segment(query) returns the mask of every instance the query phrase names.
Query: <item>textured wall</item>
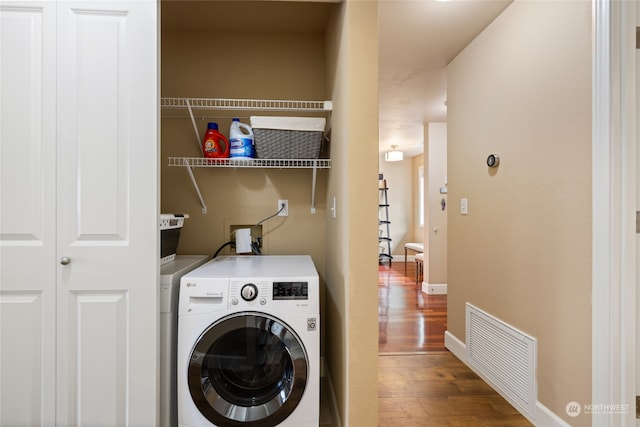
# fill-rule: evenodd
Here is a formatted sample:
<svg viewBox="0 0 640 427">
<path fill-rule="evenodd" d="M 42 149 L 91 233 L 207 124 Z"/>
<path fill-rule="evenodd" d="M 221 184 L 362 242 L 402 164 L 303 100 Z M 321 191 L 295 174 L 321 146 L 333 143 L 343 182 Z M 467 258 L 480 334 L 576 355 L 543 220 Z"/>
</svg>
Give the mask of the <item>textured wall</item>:
<svg viewBox="0 0 640 427">
<path fill-rule="evenodd" d="M 516 1 L 450 64 L 448 71 L 449 242 L 448 253 L 449 311 L 448 330 L 463 342 L 465 337 L 464 303 L 470 302 L 538 339 L 538 400 L 573 425 L 591 425 L 588 415 L 569 420 L 565 412 L 565 405 L 572 401 L 591 403 L 591 71 L 591 1 Z M 499 153 L 501 160 L 498 169 L 489 169 L 484 162 L 490 153 Z M 468 198 L 468 215 L 460 215 L 461 198 Z"/>
</svg>

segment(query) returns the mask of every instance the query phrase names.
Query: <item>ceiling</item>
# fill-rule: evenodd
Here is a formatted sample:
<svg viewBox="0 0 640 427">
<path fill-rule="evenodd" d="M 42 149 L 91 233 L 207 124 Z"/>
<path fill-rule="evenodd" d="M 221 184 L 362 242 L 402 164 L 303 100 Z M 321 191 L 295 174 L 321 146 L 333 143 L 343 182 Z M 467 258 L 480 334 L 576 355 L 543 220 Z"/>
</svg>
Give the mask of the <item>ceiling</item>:
<svg viewBox="0 0 640 427">
<path fill-rule="evenodd" d="M 424 123 L 446 121 L 446 66 L 460 52 L 496 17 L 510 4 L 512 0 L 379 0 L 379 102 L 380 120 L 379 151 L 389 151 L 394 144 L 409 157 L 422 153 Z M 340 0 L 274 1 L 162 0 L 162 30 L 207 30 L 214 21 L 216 30 L 237 30 L 239 15 L 244 27 L 255 31 L 322 32 L 328 21 L 332 4 Z"/>
<path fill-rule="evenodd" d="M 392 145 L 397 145 L 408 157 L 421 153 L 424 136 L 424 123 L 443 122 L 447 121 L 446 102 L 446 66 L 497 16 L 510 4 L 512 0 L 453 0 L 447 1 L 425 0 L 379 0 L 379 97 L 380 123 L 379 148 L 381 152 L 390 150 Z"/>
</svg>

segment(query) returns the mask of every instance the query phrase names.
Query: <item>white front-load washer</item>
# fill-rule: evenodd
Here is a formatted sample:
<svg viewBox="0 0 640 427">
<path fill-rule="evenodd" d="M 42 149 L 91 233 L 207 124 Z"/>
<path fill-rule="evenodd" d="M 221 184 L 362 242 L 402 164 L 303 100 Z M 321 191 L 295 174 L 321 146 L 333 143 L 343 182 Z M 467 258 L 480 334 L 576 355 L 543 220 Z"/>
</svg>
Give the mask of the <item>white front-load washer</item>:
<svg viewBox="0 0 640 427">
<path fill-rule="evenodd" d="M 320 354 L 319 277 L 310 256 L 236 256 L 215 258 L 182 277 L 179 300 L 177 373 L 178 387 L 178 424 L 183 427 L 242 426 L 317 427 L 319 421 L 320 379 L 319 364 Z"/>
</svg>

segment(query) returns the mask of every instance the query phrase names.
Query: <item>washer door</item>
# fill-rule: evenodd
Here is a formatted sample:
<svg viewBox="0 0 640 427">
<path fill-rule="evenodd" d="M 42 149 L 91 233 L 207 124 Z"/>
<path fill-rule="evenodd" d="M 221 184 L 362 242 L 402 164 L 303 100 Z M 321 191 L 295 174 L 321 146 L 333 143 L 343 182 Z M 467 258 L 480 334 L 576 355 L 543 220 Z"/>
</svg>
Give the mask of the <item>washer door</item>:
<svg viewBox="0 0 640 427">
<path fill-rule="evenodd" d="M 308 358 L 302 342 L 293 330 L 281 320 L 267 314 L 255 312 L 240 312 L 223 318 L 212 324 L 199 338 L 192 351 L 188 371 L 188 385 L 193 401 L 202 414 L 213 424 L 219 426 L 275 426 L 292 413 L 302 398 L 307 382 Z"/>
</svg>

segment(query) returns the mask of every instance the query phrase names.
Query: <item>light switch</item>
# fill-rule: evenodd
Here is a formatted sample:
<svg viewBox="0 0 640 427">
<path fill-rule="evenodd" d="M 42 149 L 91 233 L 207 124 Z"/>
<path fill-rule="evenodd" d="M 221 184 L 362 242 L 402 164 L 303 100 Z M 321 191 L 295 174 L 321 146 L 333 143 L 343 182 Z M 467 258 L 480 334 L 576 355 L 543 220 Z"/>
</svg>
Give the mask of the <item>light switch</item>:
<svg viewBox="0 0 640 427">
<path fill-rule="evenodd" d="M 467 198 L 463 198 L 461 199 L 460 208 L 460 213 L 463 215 L 467 215 L 468 213 L 468 200 Z"/>
<path fill-rule="evenodd" d="M 331 213 L 332 219 L 336 219 L 337 217 L 336 202 L 336 198 L 334 195 L 332 202 Z"/>
</svg>

